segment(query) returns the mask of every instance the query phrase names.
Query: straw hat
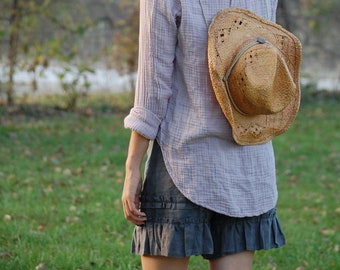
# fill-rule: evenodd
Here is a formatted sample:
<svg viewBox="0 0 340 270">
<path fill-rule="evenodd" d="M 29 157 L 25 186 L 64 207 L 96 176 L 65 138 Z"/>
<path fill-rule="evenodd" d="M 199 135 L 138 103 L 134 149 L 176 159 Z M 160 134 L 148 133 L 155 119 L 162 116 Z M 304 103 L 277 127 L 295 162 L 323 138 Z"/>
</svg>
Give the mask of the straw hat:
<svg viewBox="0 0 340 270">
<path fill-rule="evenodd" d="M 221 11 L 215 16 L 209 28 L 208 37 L 208 54 L 209 70 L 214 92 L 224 114 L 231 126 L 234 140 L 241 145 L 261 144 L 286 131 L 296 117 L 300 102 L 300 87 L 299 78 L 301 59 L 301 45 L 298 39 L 291 33 L 274 23 L 264 19 L 247 10 L 238 8 L 229 8 Z"/>
</svg>

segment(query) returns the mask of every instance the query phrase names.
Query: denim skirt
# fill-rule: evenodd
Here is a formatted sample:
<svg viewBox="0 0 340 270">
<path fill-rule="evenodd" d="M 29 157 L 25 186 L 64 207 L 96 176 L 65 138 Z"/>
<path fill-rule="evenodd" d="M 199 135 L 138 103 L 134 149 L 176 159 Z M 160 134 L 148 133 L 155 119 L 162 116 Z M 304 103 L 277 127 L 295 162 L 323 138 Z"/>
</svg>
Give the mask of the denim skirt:
<svg viewBox="0 0 340 270">
<path fill-rule="evenodd" d="M 285 244 L 285 237 L 280 227 L 275 208 L 259 216 L 239 218 L 223 215 L 194 204 L 181 194 L 174 184 L 166 169 L 159 145 L 154 141 L 151 155 L 147 162 L 145 179 L 141 196 L 141 210 L 147 214 L 147 220 L 144 225 L 135 227 L 132 242 L 132 253 L 143 255 L 174 257 L 180 258 L 195 255 L 201 255 L 207 259 L 214 259 L 244 251 L 266 250 L 279 247 Z"/>
</svg>

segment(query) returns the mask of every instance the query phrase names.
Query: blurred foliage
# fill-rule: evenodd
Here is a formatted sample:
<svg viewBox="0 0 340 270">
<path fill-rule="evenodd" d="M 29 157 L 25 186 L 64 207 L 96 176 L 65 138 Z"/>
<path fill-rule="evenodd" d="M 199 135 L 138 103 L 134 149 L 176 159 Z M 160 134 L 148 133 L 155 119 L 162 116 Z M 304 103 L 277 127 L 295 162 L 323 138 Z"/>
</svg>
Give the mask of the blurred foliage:
<svg viewBox="0 0 340 270">
<path fill-rule="evenodd" d="M 71 62 L 77 56 L 77 45 L 75 36 L 81 37 L 84 33 L 84 29 L 91 27 L 93 23 L 87 11 L 79 4 L 66 1 L 34 0 L 27 1 L 19 0 L 3 0 L 0 4 L 0 9 L 4 12 L 1 18 L 2 24 L 0 38 L 1 46 L 8 50 L 7 59 L 1 59 L 4 63 L 5 68 L 5 73 L 8 77 L 5 89 L 8 104 L 13 106 L 15 93 L 14 86 L 14 74 L 19 70 L 25 70 L 33 73 L 32 90 L 36 90 L 36 78 L 38 69 L 42 70 L 48 67 L 51 60 L 55 60 L 60 61 L 66 64 Z M 66 91 L 66 98 L 69 99 L 69 93 L 72 91 Z M 74 98 L 74 93 L 70 96 Z"/>
<path fill-rule="evenodd" d="M 317 90 L 317 86 L 315 82 L 310 82 L 302 87 L 301 90 L 301 106 L 310 106 L 312 105 L 325 103 L 330 104 L 337 106 L 340 101 L 340 92 L 338 91 Z"/>
<path fill-rule="evenodd" d="M 339 28 L 340 26 L 339 16 L 340 10 L 340 1 L 336 0 L 326 0 L 322 1 L 314 0 L 300 0 L 296 1 L 292 0 L 279 0 L 278 20 L 284 27 L 288 26 L 288 29 L 297 35 L 300 39 L 302 43 L 304 56 L 303 67 L 307 70 L 311 71 L 312 70 L 316 71 L 322 76 L 329 75 L 329 71 L 336 74 L 340 68 L 339 63 L 340 53 L 338 49 L 340 42 Z"/>
<path fill-rule="evenodd" d="M 76 108 L 77 102 L 80 96 L 83 96 L 87 94 L 91 85 L 87 76 L 95 71 L 86 66 L 78 65 L 75 70 L 69 67 L 65 67 L 62 71 L 58 73 L 58 77 L 63 91 L 64 91 L 66 97 L 65 100 L 65 110 L 73 110 Z"/>
<path fill-rule="evenodd" d="M 121 10 L 129 10 L 125 18 L 117 21 L 116 34 L 114 38 L 113 49 L 113 60 L 116 64 L 114 65 L 120 74 L 130 74 L 130 88 L 132 92 L 134 89 L 134 80 L 133 73 L 137 70 L 138 54 L 138 46 L 139 12 L 139 1 L 123 1 L 120 6 L 119 6 Z"/>
<path fill-rule="evenodd" d="M 20 71 L 28 71 L 32 79 L 32 90 L 38 89 L 37 79 L 45 74 L 43 70 L 55 64 L 62 67 L 66 77 L 66 73 L 75 76 L 73 81 L 79 83 L 81 77 L 85 76 L 83 68 L 85 65 L 88 70 L 95 70 L 94 66 L 97 62 L 107 67 L 116 69 L 120 74 L 130 76 L 130 89 L 134 91 L 135 73 L 137 69 L 138 53 L 139 1 L 127 0 L 89 0 L 75 1 L 61 0 L 57 1 L 45 0 L 1 0 L 0 5 L 0 42 L 1 56 L 0 61 L 4 76 L 0 77 L 0 95 L 7 94 L 7 104 L 14 104 L 16 87 L 14 74 Z M 308 67 L 315 65 L 321 68 L 336 68 L 339 56 L 338 45 L 340 41 L 338 32 L 339 24 L 338 15 L 340 11 L 340 0 L 326 0 L 322 1 L 312 0 L 280 0 L 278 8 L 278 22 L 296 34 L 303 42 L 304 65 Z M 65 91 L 65 105 L 72 97 L 73 91 Z M 79 95 L 82 96 L 83 87 L 90 89 L 88 81 L 84 86 L 79 85 L 75 88 L 80 90 Z M 59 77 L 61 89 L 70 88 L 72 83 L 66 87 L 65 82 Z M 76 73 L 73 69 L 80 68 Z"/>
<path fill-rule="evenodd" d="M 302 7 L 303 12 L 307 19 L 308 25 L 312 30 L 319 32 L 323 29 L 323 26 L 327 25 L 332 19 L 332 13 L 337 10 L 339 11 L 340 7 L 340 2 L 336 0 L 326 0 L 322 1 L 312 0 L 303 0 L 301 5 Z"/>
</svg>

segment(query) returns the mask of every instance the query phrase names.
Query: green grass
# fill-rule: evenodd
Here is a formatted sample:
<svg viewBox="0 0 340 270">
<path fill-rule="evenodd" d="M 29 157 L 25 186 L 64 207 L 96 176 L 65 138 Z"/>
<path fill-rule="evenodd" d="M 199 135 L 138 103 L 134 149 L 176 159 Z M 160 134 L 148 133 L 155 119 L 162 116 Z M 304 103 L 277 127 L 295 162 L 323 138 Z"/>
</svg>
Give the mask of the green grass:
<svg viewBox="0 0 340 270">
<path fill-rule="evenodd" d="M 3 116 L 0 121 L 0 269 L 16 270 L 33 269 L 43 262 L 47 269 L 140 269 L 139 257 L 129 254 L 131 236 L 133 226 L 124 220 L 120 199 L 124 176 L 124 165 L 129 135 L 129 131 L 122 128 L 123 115 L 110 113 L 95 113 L 88 115 L 64 113 L 56 116 L 14 117 Z M 339 239 L 340 195 L 340 114 L 339 105 L 334 102 L 324 102 L 319 104 L 303 106 L 295 122 L 288 132 L 274 139 L 274 145 L 276 154 L 279 195 L 278 210 L 281 223 L 287 238 L 287 245 L 280 249 L 256 253 L 253 270 L 336 269 L 340 268 Z M 199 257 L 193 257 L 190 262 L 190 270 L 206 269 L 207 263 Z"/>
<path fill-rule="evenodd" d="M 340 141 L 340 112 L 338 103 L 330 101 L 323 103 L 303 106 L 295 122 L 288 132 L 274 139 L 274 145 L 276 154 L 279 195 L 278 208 L 281 222 L 287 238 L 287 245 L 280 250 L 267 252 L 259 252 L 257 267 L 255 269 L 290 269 L 340 269 L 340 256 L 339 252 L 340 240 L 339 234 L 340 228 Z"/>
</svg>

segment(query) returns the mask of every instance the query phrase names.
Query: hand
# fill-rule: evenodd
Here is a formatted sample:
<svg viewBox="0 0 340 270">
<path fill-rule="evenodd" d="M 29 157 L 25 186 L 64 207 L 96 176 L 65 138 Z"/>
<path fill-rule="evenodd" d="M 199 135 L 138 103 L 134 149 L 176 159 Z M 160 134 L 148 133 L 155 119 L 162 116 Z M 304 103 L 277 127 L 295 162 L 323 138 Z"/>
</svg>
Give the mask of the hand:
<svg viewBox="0 0 340 270">
<path fill-rule="evenodd" d="M 124 214 L 125 218 L 136 225 L 140 226 L 144 224 L 146 220 L 146 214 L 140 211 L 139 206 L 140 208 L 140 201 L 139 199 L 142 185 L 142 181 L 140 169 L 136 171 L 136 173 L 131 172 L 127 170 L 122 195 L 122 199 Z"/>
<path fill-rule="evenodd" d="M 140 211 L 140 201 L 139 199 L 142 186 L 142 180 L 141 167 L 142 161 L 147 149 L 149 144 L 149 140 L 144 137 L 136 132 L 132 130 L 129 146 L 128 154 L 126 162 L 126 173 L 123 191 L 122 195 L 122 199 L 124 214 L 126 219 L 137 225 L 143 225 L 146 220 L 146 214 Z"/>
</svg>

